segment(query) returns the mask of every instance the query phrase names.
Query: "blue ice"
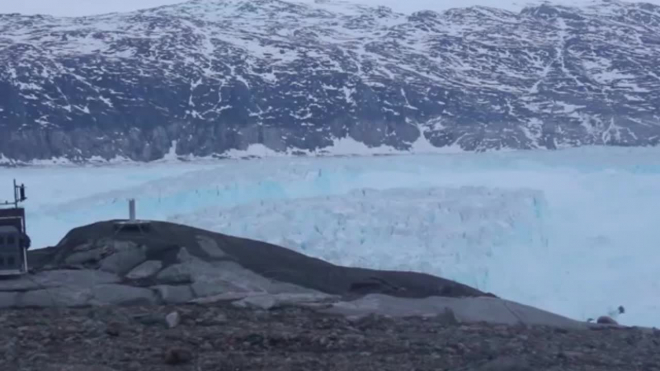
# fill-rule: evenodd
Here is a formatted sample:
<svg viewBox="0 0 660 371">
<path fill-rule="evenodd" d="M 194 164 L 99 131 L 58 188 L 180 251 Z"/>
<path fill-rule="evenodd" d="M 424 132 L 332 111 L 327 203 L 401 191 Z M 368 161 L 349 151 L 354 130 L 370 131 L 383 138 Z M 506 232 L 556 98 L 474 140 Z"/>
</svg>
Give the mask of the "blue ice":
<svg viewBox="0 0 660 371">
<path fill-rule="evenodd" d="M 70 228 L 102 220 L 127 217 L 127 198 L 137 198 L 139 218 L 177 221 L 230 234 L 265 240 L 340 264 L 427 272 L 463 282 L 500 296 L 582 320 L 603 315 L 623 304 L 627 312 L 618 318 L 624 324 L 654 326 L 660 325 L 660 149 L 591 147 L 554 151 L 512 152 L 346 158 L 304 158 L 91 167 L 52 167 L 0 169 L 0 200 L 11 198 L 12 177 L 28 185 L 28 227 L 36 247 L 56 244 Z"/>
</svg>

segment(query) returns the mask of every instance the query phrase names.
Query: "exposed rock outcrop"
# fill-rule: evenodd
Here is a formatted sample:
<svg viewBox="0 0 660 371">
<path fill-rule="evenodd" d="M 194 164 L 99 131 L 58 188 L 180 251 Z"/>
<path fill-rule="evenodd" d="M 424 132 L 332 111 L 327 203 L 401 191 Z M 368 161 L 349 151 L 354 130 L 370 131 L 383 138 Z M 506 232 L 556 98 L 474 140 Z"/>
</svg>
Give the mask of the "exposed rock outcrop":
<svg viewBox="0 0 660 371">
<path fill-rule="evenodd" d="M 566 327 L 586 327 L 582 323 L 534 308 L 507 301 L 456 282 L 421 273 L 382 271 L 338 266 L 271 244 L 228 236 L 186 226 L 163 222 L 149 222 L 132 229 L 117 221 L 106 221 L 74 229 L 56 246 L 31 254 L 32 274 L 0 282 L 0 308 L 48 307 L 76 307 L 118 305 L 149 305 L 229 303 L 237 307 L 267 310 L 285 306 L 304 306 L 326 313 L 360 317 L 376 314 L 398 317 L 421 316 L 425 317 L 444 316 L 456 322 L 485 322 L 505 324 L 533 324 Z"/>
</svg>

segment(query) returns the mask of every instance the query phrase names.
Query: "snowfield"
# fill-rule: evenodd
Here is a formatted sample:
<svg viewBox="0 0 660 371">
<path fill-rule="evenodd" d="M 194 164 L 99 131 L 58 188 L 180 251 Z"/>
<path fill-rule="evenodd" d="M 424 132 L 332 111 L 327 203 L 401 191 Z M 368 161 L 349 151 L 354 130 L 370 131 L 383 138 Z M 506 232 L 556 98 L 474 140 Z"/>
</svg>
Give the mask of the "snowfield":
<svg viewBox="0 0 660 371">
<path fill-rule="evenodd" d="M 138 217 L 179 222 L 224 233 L 269 241 L 339 264 L 388 269 L 420 271 L 454 279 L 509 299 L 583 320 L 605 314 L 623 305 L 627 312 L 618 319 L 626 325 L 658 326 L 660 322 L 660 280 L 657 263 L 660 259 L 660 149 L 586 147 L 549 152 L 543 151 L 328 158 L 272 158 L 268 159 L 127 164 L 83 167 L 66 165 L 0 169 L 0 199 L 10 199 L 12 178 L 28 186 L 28 229 L 36 248 L 56 244 L 70 228 L 100 220 L 127 217 L 127 198 L 137 198 Z"/>
</svg>

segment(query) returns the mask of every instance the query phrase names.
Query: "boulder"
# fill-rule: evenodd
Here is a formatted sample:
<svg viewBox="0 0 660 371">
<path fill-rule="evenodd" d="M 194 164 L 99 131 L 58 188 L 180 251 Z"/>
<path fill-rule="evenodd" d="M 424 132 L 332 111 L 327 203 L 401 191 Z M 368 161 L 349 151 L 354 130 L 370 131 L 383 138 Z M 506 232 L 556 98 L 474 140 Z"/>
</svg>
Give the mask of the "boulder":
<svg viewBox="0 0 660 371">
<path fill-rule="evenodd" d="M 113 252 L 100 262 L 100 270 L 113 273 L 120 275 L 123 275 L 131 271 L 135 267 L 142 263 L 146 260 L 146 252 L 144 246 L 139 246 L 135 243 L 128 241 L 109 241 L 107 247 Z"/>
<path fill-rule="evenodd" d="M 189 265 L 183 264 L 175 264 L 161 270 L 157 275 L 156 279 L 158 283 L 165 284 L 187 284 L 192 282 L 192 277 Z"/>
<path fill-rule="evenodd" d="M 126 273 L 126 278 L 133 279 L 141 279 L 150 277 L 156 274 L 162 269 L 163 265 L 161 261 L 151 260 L 146 261 L 132 269 L 127 275 Z"/>
<path fill-rule="evenodd" d="M 165 321 L 168 327 L 168 328 L 172 328 L 176 327 L 180 324 L 181 320 L 181 315 L 177 312 L 175 311 L 170 313 L 165 317 Z"/>
<path fill-rule="evenodd" d="M 103 247 L 93 249 L 76 252 L 66 257 L 64 261 L 68 265 L 75 266 L 79 265 L 83 265 L 91 262 L 93 263 L 97 263 L 102 260 L 106 253 Z"/>
</svg>

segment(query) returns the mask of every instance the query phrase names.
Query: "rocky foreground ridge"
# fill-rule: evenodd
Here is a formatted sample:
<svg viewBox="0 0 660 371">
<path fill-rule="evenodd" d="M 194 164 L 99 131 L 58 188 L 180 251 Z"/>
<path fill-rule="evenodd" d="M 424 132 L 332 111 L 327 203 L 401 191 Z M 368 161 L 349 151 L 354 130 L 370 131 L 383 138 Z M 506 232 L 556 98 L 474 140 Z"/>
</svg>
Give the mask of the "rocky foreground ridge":
<svg viewBox="0 0 660 371">
<path fill-rule="evenodd" d="M 396 13 L 387 8 L 356 5 L 347 2 L 320 0 L 308 5 L 276 0 L 193 0 L 181 4 L 128 13 L 75 18 L 0 14 L 0 158 L 0 162 L 11 163 L 57 158 L 79 161 L 122 159 L 148 161 L 170 156 L 223 157 L 257 144 L 280 153 L 333 153 L 337 139 L 348 138 L 370 147 L 384 146 L 401 152 L 448 147 L 479 151 L 505 148 L 522 149 L 593 145 L 648 146 L 660 143 L 660 6 L 647 3 L 628 3 L 610 0 L 579 8 L 545 5 L 529 7 L 518 13 L 483 7 L 457 8 L 441 13 L 423 11 L 409 15 Z"/>
<path fill-rule="evenodd" d="M 387 272 L 336 266 L 277 246 L 164 222 L 153 222 L 131 229 L 120 221 L 106 221 L 72 230 L 57 246 L 31 252 L 32 273 L 24 277 L 0 280 L 0 369 L 33 371 L 209 370 L 563 370 L 660 370 L 660 331 L 580 322 L 506 300 L 448 280 L 410 272 Z"/>
<path fill-rule="evenodd" d="M 9 308 L 42 307 L 66 307 L 231 302 L 239 306 L 255 306 L 264 309 L 293 304 L 313 307 L 323 312 L 359 316 L 377 313 L 397 317 L 412 315 L 434 316 L 452 311 L 459 321 L 471 322 L 484 320 L 506 324 L 559 324 L 563 326 L 580 326 L 578 322 L 505 300 L 452 281 L 421 273 L 380 271 L 337 266 L 281 247 L 260 242 L 232 237 L 195 228 L 166 222 L 147 222 L 136 229 L 121 221 L 106 221 L 75 229 L 68 233 L 57 246 L 31 252 L 32 275 L 0 281 L 0 307 Z"/>
</svg>

